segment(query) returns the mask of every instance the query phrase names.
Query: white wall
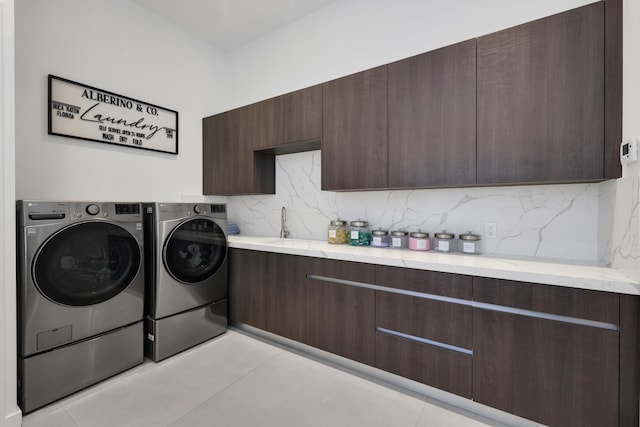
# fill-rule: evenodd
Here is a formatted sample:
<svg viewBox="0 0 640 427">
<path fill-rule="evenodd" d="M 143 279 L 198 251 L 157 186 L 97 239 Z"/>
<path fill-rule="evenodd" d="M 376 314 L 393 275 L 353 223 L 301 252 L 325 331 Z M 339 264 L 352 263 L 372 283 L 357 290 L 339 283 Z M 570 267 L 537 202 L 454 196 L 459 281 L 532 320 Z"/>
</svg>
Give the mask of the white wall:
<svg viewBox="0 0 640 427">
<path fill-rule="evenodd" d="M 14 149 L 15 145 L 14 106 L 15 95 L 14 86 L 14 0 L 0 0 L 0 148 L 0 228 L 0 427 L 18 427 L 21 422 L 21 413 L 16 402 L 16 353 L 17 349 L 16 340 L 15 228 L 14 188 L 15 184 Z"/>
<path fill-rule="evenodd" d="M 187 34 L 130 0 L 20 0 L 16 5 L 16 125 L 16 195 L 17 199 L 84 200 L 179 201 L 184 195 L 202 195 L 202 117 L 222 109 L 226 95 L 226 57 L 198 39 Z M 179 112 L 179 156 L 57 136 L 47 135 L 47 74 L 52 74 Z"/>
<path fill-rule="evenodd" d="M 239 106 L 370 68 L 556 13 L 594 2 L 593 0 L 546 0 L 532 1 L 488 0 L 484 1 L 470 0 L 445 1 L 439 0 L 341 0 L 232 52 L 230 56 L 230 82 L 233 95 L 230 107 Z"/>
</svg>

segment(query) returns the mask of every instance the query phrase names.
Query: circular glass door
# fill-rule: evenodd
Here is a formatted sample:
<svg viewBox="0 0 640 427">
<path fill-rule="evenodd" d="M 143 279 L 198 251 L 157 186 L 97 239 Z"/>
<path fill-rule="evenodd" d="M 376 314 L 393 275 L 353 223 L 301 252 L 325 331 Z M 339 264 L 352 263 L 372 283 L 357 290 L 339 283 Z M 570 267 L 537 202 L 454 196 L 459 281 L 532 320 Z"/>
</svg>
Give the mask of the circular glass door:
<svg viewBox="0 0 640 427">
<path fill-rule="evenodd" d="M 57 303 L 74 306 L 91 305 L 105 301 L 117 295 L 130 284 L 140 267 L 141 256 L 139 245 L 133 236 L 121 227 L 105 222 L 89 222 L 73 225 L 63 229 L 52 236 L 44 243 L 33 261 L 33 274 L 36 285 L 46 297 Z"/>
<path fill-rule="evenodd" d="M 199 283 L 213 276 L 220 268 L 226 256 L 227 246 L 226 238 L 222 229 L 214 222 L 208 219 L 199 218 L 186 221 L 174 229 L 166 239 L 163 254 L 165 266 L 174 279 L 187 284 Z"/>
</svg>

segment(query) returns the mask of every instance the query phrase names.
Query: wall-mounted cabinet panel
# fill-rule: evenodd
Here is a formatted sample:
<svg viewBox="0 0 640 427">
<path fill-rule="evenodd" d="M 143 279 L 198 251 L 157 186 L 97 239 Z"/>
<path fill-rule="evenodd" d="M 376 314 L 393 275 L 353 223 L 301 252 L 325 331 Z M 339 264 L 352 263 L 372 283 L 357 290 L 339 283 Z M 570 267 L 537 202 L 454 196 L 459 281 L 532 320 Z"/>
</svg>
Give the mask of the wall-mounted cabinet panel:
<svg viewBox="0 0 640 427">
<path fill-rule="evenodd" d="M 271 155 L 254 152 L 254 137 L 260 129 L 254 126 L 257 115 L 254 106 L 247 106 L 209 117 L 203 119 L 203 193 L 214 195 L 259 194 L 273 194 L 275 190 L 275 158 Z"/>
<path fill-rule="evenodd" d="M 477 38 L 477 184 L 499 184 L 603 180 L 604 173 L 604 3 L 598 2 L 593 4 Z"/>
<path fill-rule="evenodd" d="M 453 45 L 390 64 L 388 70 L 388 111 L 389 115 L 388 168 L 388 188 L 394 188 L 475 185 L 476 178 L 476 39 Z"/>
<path fill-rule="evenodd" d="M 322 85 L 316 85 L 311 87 L 292 92 L 284 95 L 284 144 L 306 141 L 319 140 L 322 138 Z"/>
<path fill-rule="evenodd" d="M 255 150 L 271 147 L 282 144 L 283 140 L 284 124 L 283 97 L 279 96 L 250 105 L 253 148 Z"/>
<path fill-rule="evenodd" d="M 322 190 L 346 190 L 387 188 L 387 66 L 382 66 L 328 82 L 323 84 L 323 122 L 322 161 Z"/>
</svg>

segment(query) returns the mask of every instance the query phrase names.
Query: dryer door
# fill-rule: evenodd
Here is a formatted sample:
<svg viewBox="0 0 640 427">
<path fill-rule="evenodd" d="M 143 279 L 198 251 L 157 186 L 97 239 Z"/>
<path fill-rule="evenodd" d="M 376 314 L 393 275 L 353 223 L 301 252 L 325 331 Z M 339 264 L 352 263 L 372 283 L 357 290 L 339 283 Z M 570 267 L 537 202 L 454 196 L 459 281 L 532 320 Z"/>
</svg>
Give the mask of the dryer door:
<svg viewBox="0 0 640 427">
<path fill-rule="evenodd" d="M 76 224 L 62 229 L 43 243 L 33 261 L 33 275 L 35 283 L 41 293 L 54 302 L 72 306 L 85 306 L 99 303 L 114 297 L 126 288 L 131 282 L 140 268 L 141 252 L 137 241 L 129 232 L 118 226 L 107 222 L 97 221 Z"/>
<path fill-rule="evenodd" d="M 188 284 L 194 284 L 202 282 L 213 276 L 222 267 L 227 251 L 227 243 L 225 235 L 221 227 L 213 221 L 205 218 L 196 218 L 185 221 L 175 228 L 166 239 L 163 250 L 163 258 L 166 269 L 175 280 Z"/>
</svg>

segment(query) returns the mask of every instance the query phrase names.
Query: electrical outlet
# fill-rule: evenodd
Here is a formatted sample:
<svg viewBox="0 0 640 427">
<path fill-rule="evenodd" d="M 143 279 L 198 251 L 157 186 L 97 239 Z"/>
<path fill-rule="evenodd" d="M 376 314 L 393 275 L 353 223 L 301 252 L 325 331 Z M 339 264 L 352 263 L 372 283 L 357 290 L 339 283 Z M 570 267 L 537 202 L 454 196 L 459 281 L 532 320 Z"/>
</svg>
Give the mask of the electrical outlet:
<svg viewBox="0 0 640 427">
<path fill-rule="evenodd" d="M 485 224 L 485 232 L 484 234 L 486 239 L 496 239 L 497 237 L 497 227 L 495 222 L 488 222 L 486 223 Z"/>
</svg>

